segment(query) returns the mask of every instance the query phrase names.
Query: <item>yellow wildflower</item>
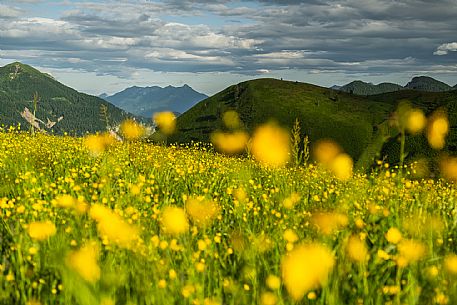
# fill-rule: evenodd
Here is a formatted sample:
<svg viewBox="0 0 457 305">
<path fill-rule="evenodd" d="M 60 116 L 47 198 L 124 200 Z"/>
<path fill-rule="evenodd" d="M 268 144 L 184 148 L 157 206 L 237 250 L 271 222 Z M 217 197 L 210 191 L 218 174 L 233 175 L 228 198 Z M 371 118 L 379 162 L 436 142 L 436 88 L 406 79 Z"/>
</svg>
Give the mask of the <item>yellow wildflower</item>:
<svg viewBox="0 0 457 305">
<path fill-rule="evenodd" d="M 56 234 L 56 228 L 54 224 L 49 221 L 45 221 L 47 222 L 33 222 L 29 224 L 28 229 L 29 236 L 33 239 L 40 241 L 47 239 L 52 236 Z"/>
<path fill-rule="evenodd" d="M 108 133 L 102 133 L 104 134 L 96 135 L 90 135 L 85 137 L 83 141 L 85 147 L 95 156 L 97 156 L 104 152 L 109 146 L 113 145 L 116 141 L 116 140 L 113 136 Z"/>
<path fill-rule="evenodd" d="M 67 257 L 67 265 L 75 271 L 85 280 L 89 282 L 93 283 L 99 280 L 101 271 L 98 262 L 98 247 L 92 244 L 87 244 L 80 249 L 76 251 L 71 252 Z"/>
<path fill-rule="evenodd" d="M 299 239 L 297 234 L 292 230 L 290 229 L 286 229 L 284 232 L 283 236 L 286 241 L 292 243 L 296 242 Z"/>
<path fill-rule="evenodd" d="M 115 243 L 122 247 L 126 248 L 130 248 L 133 244 L 134 241 L 139 239 L 139 233 L 138 229 L 131 225 L 125 222 L 120 216 L 116 214 L 110 209 L 100 205 L 96 204 L 91 207 L 90 212 L 90 216 L 98 222 L 97 228 L 102 237 L 106 237 L 110 241 Z"/>
<path fill-rule="evenodd" d="M 215 132 L 211 134 L 211 141 L 218 150 L 227 154 L 236 154 L 242 152 L 245 148 L 249 140 L 249 136 L 245 132 L 241 131 L 237 131 L 229 133 L 219 132 Z"/>
<path fill-rule="evenodd" d="M 403 240 L 398 244 L 398 248 L 400 256 L 397 261 L 397 263 L 401 268 L 411 263 L 417 262 L 419 260 L 426 254 L 426 247 L 421 243 L 417 241 L 413 240 Z"/>
<path fill-rule="evenodd" d="M 288 209 L 290 209 L 292 208 L 300 201 L 301 197 L 298 193 L 294 192 L 289 196 L 290 197 L 285 198 L 283 202 L 283 206 Z"/>
<path fill-rule="evenodd" d="M 224 112 L 222 119 L 225 126 L 230 129 L 236 129 L 241 127 L 241 121 L 237 112 L 232 110 L 231 110 Z"/>
<path fill-rule="evenodd" d="M 328 235 L 341 228 L 346 226 L 348 223 L 348 217 L 343 214 L 335 212 L 323 212 L 321 213 L 317 213 L 312 216 L 312 221 L 319 229 L 324 234 Z"/>
<path fill-rule="evenodd" d="M 400 231 L 397 228 L 393 227 L 389 229 L 385 236 L 388 242 L 394 244 L 396 244 L 401 241 L 402 237 L 402 235 Z"/>
<path fill-rule="evenodd" d="M 76 203 L 76 199 L 71 196 L 72 195 L 64 194 L 66 195 L 61 195 L 57 197 L 56 198 L 56 205 L 60 207 L 67 208 L 72 208 Z"/>
<path fill-rule="evenodd" d="M 445 157 L 441 159 L 440 166 L 441 172 L 444 178 L 445 178 L 452 181 L 457 182 L 457 157 Z"/>
<path fill-rule="evenodd" d="M 182 208 L 176 207 L 171 207 L 169 206 L 164 209 L 162 213 L 161 220 L 162 227 L 165 232 L 174 235 L 182 234 L 188 231 L 189 225 L 186 214 Z"/>
<path fill-rule="evenodd" d="M 281 265 L 283 282 L 287 290 L 293 299 L 297 301 L 303 298 L 306 292 L 322 286 L 326 284 L 328 276 L 334 265 L 334 258 L 330 250 L 324 246 L 314 243 L 316 244 L 310 244 L 298 246 L 284 257 Z"/>
<path fill-rule="evenodd" d="M 313 156 L 316 161 L 322 164 L 326 165 L 330 165 L 331 163 L 342 151 L 339 145 L 332 140 L 326 140 L 320 140 L 314 145 L 313 150 Z"/>
<path fill-rule="evenodd" d="M 457 275 L 457 255 L 455 254 L 451 254 L 447 256 L 446 257 L 444 260 L 444 265 L 447 271 L 452 274 L 455 275 Z"/>
<path fill-rule="evenodd" d="M 280 127 L 270 123 L 258 127 L 253 136 L 251 146 L 251 151 L 254 158 L 260 162 L 272 167 L 280 167 L 285 165 L 289 161 L 290 141 L 288 133 Z"/>
<path fill-rule="evenodd" d="M 345 154 L 338 154 L 333 160 L 330 167 L 332 171 L 338 179 L 343 180 L 347 180 L 352 177 L 353 171 L 353 163 L 352 159 L 349 155 Z"/>
<path fill-rule="evenodd" d="M 219 213 L 219 207 L 214 201 L 205 199 L 193 198 L 189 198 L 186 203 L 185 206 L 187 214 L 191 217 L 192 221 L 197 225 L 203 227 L 209 225 L 213 220 Z"/>
<path fill-rule="evenodd" d="M 175 131 L 176 127 L 176 118 L 174 114 L 174 113 L 168 111 L 166 112 L 159 112 L 154 114 L 153 117 L 154 122 L 156 123 L 161 132 L 162 132 L 167 135 L 171 134 Z"/>
<path fill-rule="evenodd" d="M 122 135 L 128 140 L 135 140 L 140 138 L 144 136 L 146 132 L 145 128 L 134 120 L 128 119 L 130 120 L 126 120 L 121 124 L 120 129 Z"/>
<path fill-rule="evenodd" d="M 279 289 L 280 287 L 281 282 L 279 277 L 274 275 L 269 275 L 266 279 L 266 284 L 270 289 L 275 290 Z"/>
<path fill-rule="evenodd" d="M 412 134 L 416 134 L 422 131 L 424 128 L 426 124 L 426 118 L 422 110 L 418 109 L 413 109 L 408 112 L 408 115 L 406 123 L 406 129 Z"/>
<path fill-rule="evenodd" d="M 263 292 L 261 295 L 261 305 L 274 305 L 276 304 L 278 300 L 276 295 L 274 293 L 270 292 Z"/>
<path fill-rule="evenodd" d="M 359 237 L 355 236 L 351 236 L 348 241 L 347 243 L 346 250 L 350 259 L 356 262 L 361 262 L 361 263 L 365 262 L 368 258 L 368 250 L 365 242 L 362 241 Z"/>
<path fill-rule="evenodd" d="M 445 138 L 449 131 L 449 124 L 446 115 L 441 111 L 437 111 L 439 112 L 434 113 L 430 119 L 427 128 L 427 138 L 429 143 L 432 148 L 437 149 L 442 149 L 445 145 Z"/>
</svg>

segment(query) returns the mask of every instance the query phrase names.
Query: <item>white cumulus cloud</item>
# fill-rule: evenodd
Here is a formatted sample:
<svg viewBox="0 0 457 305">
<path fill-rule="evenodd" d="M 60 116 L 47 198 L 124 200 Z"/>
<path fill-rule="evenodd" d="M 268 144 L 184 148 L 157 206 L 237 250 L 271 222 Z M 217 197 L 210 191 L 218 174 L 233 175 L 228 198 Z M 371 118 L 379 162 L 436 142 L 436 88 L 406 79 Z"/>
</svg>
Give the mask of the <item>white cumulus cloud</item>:
<svg viewBox="0 0 457 305">
<path fill-rule="evenodd" d="M 453 51 L 453 52 L 457 51 L 457 42 L 450 42 L 452 43 L 447 43 L 440 45 L 437 49 L 433 54 L 436 55 L 444 55 L 448 54 L 449 51 Z"/>
</svg>

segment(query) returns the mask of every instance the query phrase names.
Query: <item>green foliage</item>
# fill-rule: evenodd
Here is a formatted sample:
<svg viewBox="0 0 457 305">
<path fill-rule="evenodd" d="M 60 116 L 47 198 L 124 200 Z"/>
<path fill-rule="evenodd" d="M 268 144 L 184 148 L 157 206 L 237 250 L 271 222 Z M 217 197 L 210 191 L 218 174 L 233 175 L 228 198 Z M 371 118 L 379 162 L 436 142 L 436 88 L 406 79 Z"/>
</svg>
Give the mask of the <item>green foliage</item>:
<svg viewBox="0 0 457 305">
<path fill-rule="evenodd" d="M 106 128 L 106 130 L 109 130 L 110 128 L 110 116 L 108 111 L 108 107 L 104 104 L 103 104 L 101 105 L 100 106 L 100 118 L 101 120 L 104 124 Z"/>
<path fill-rule="evenodd" d="M 302 164 L 303 160 L 303 151 L 301 151 L 300 146 L 301 139 L 300 128 L 300 123 L 298 119 L 296 119 L 292 129 L 291 132 L 291 148 L 292 160 L 295 166 L 298 166 Z"/>
<path fill-rule="evenodd" d="M 306 165 L 310 157 L 309 142 L 307 134 L 303 136 L 303 144 L 301 148 L 300 144 L 302 141 L 301 129 L 299 120 L 296 119 L 292 128 L 291 133 L 291 148 L 292 160 L 295 166 L 299 166 L 304 164 Z"/>
</svg>

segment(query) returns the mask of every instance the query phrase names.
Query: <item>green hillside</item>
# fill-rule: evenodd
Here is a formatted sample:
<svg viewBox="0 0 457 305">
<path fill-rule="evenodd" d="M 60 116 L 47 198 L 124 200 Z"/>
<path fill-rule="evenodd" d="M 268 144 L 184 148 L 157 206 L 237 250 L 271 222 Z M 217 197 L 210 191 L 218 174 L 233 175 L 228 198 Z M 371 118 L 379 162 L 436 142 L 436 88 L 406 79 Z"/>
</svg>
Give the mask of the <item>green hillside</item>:
<svg viewBox="0 0 457 305">
<path fill-rule="evenodd" d="M 291 128 L 296 117 L 300 120 L 303 133 L 308 135 L 311 142 L 324 138 L 331 138 L 337 141 L 353 158 L 358 159 L 367 146 L 376 136 L 377 125 L 386 120 L 391 112 L 392 105 L 380 102 L 374 102 L 366 98 L 332 90 L 309 84 L 271 79 L 258 79 L 234 85 L 211 97 L 202 101 L 179 117 L 177 121 L 178 133 L 170 140 L 179 142 L 200 141 L 208 142 L 211 132 L 217 129 L 223 129 L 221 117 L 226 110 L 237 110 L 249 133 L 258 125 L 273 119 L 284 127 Z"/>
<path fill-rule="evenodd" d="M 81 134 L 87 132 L 92 132 L 105 130 L 106 126 L 100 115 L 100 109 L 102 105 L 106 106 L 110 119 L 110 124 L 115 124 L 120 122 L 131 115 L 109 103 L 97 97 L 81 93 L 60 83 L 47 74 L 42 73 L 30 66 L 16 62 L 0 68 L 0 125 L 8 126 L 20 124 L 28 129 L 29 124 L 22 118 L 20 114 L 26 107 L 33 112 L 33 96 L 36 91 L 40 97 L 37 108 L 36 117 L 47 123 L 47 119 L 56 122 L 60 116 L 64 118 L 53 127 L 53 131 L 56 133 L 68 132 L 72 134 Z"/>
</svg>

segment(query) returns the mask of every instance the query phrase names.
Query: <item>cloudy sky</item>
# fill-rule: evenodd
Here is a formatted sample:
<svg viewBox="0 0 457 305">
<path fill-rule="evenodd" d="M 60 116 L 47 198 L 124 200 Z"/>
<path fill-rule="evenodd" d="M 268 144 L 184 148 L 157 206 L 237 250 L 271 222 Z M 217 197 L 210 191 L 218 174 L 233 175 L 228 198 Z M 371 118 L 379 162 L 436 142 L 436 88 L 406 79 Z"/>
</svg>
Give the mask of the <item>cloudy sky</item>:
<svg viewBox="0 0 457 305">
<path fill-rule="evenodd" d="M 377 83 L 387 81 L 404 84 L 414 76 L 428 75 L 453 85 L 457 84 L 457 0 L 258 0 L 254 1 L 208 0 L 160 0 L 100 1 L 0 0 L 0 66 L 17 60 L 54 75 L 59 81 L 81 91 L 93 94 L 113 93 L 133 85 L 146 86 L 189 85 L 206 94 L 212 94 L 240 81 L 262 77 L 271 77 L 308 82 L 324 86 L 343 84 L 356 79 Z"/>
</svg>

